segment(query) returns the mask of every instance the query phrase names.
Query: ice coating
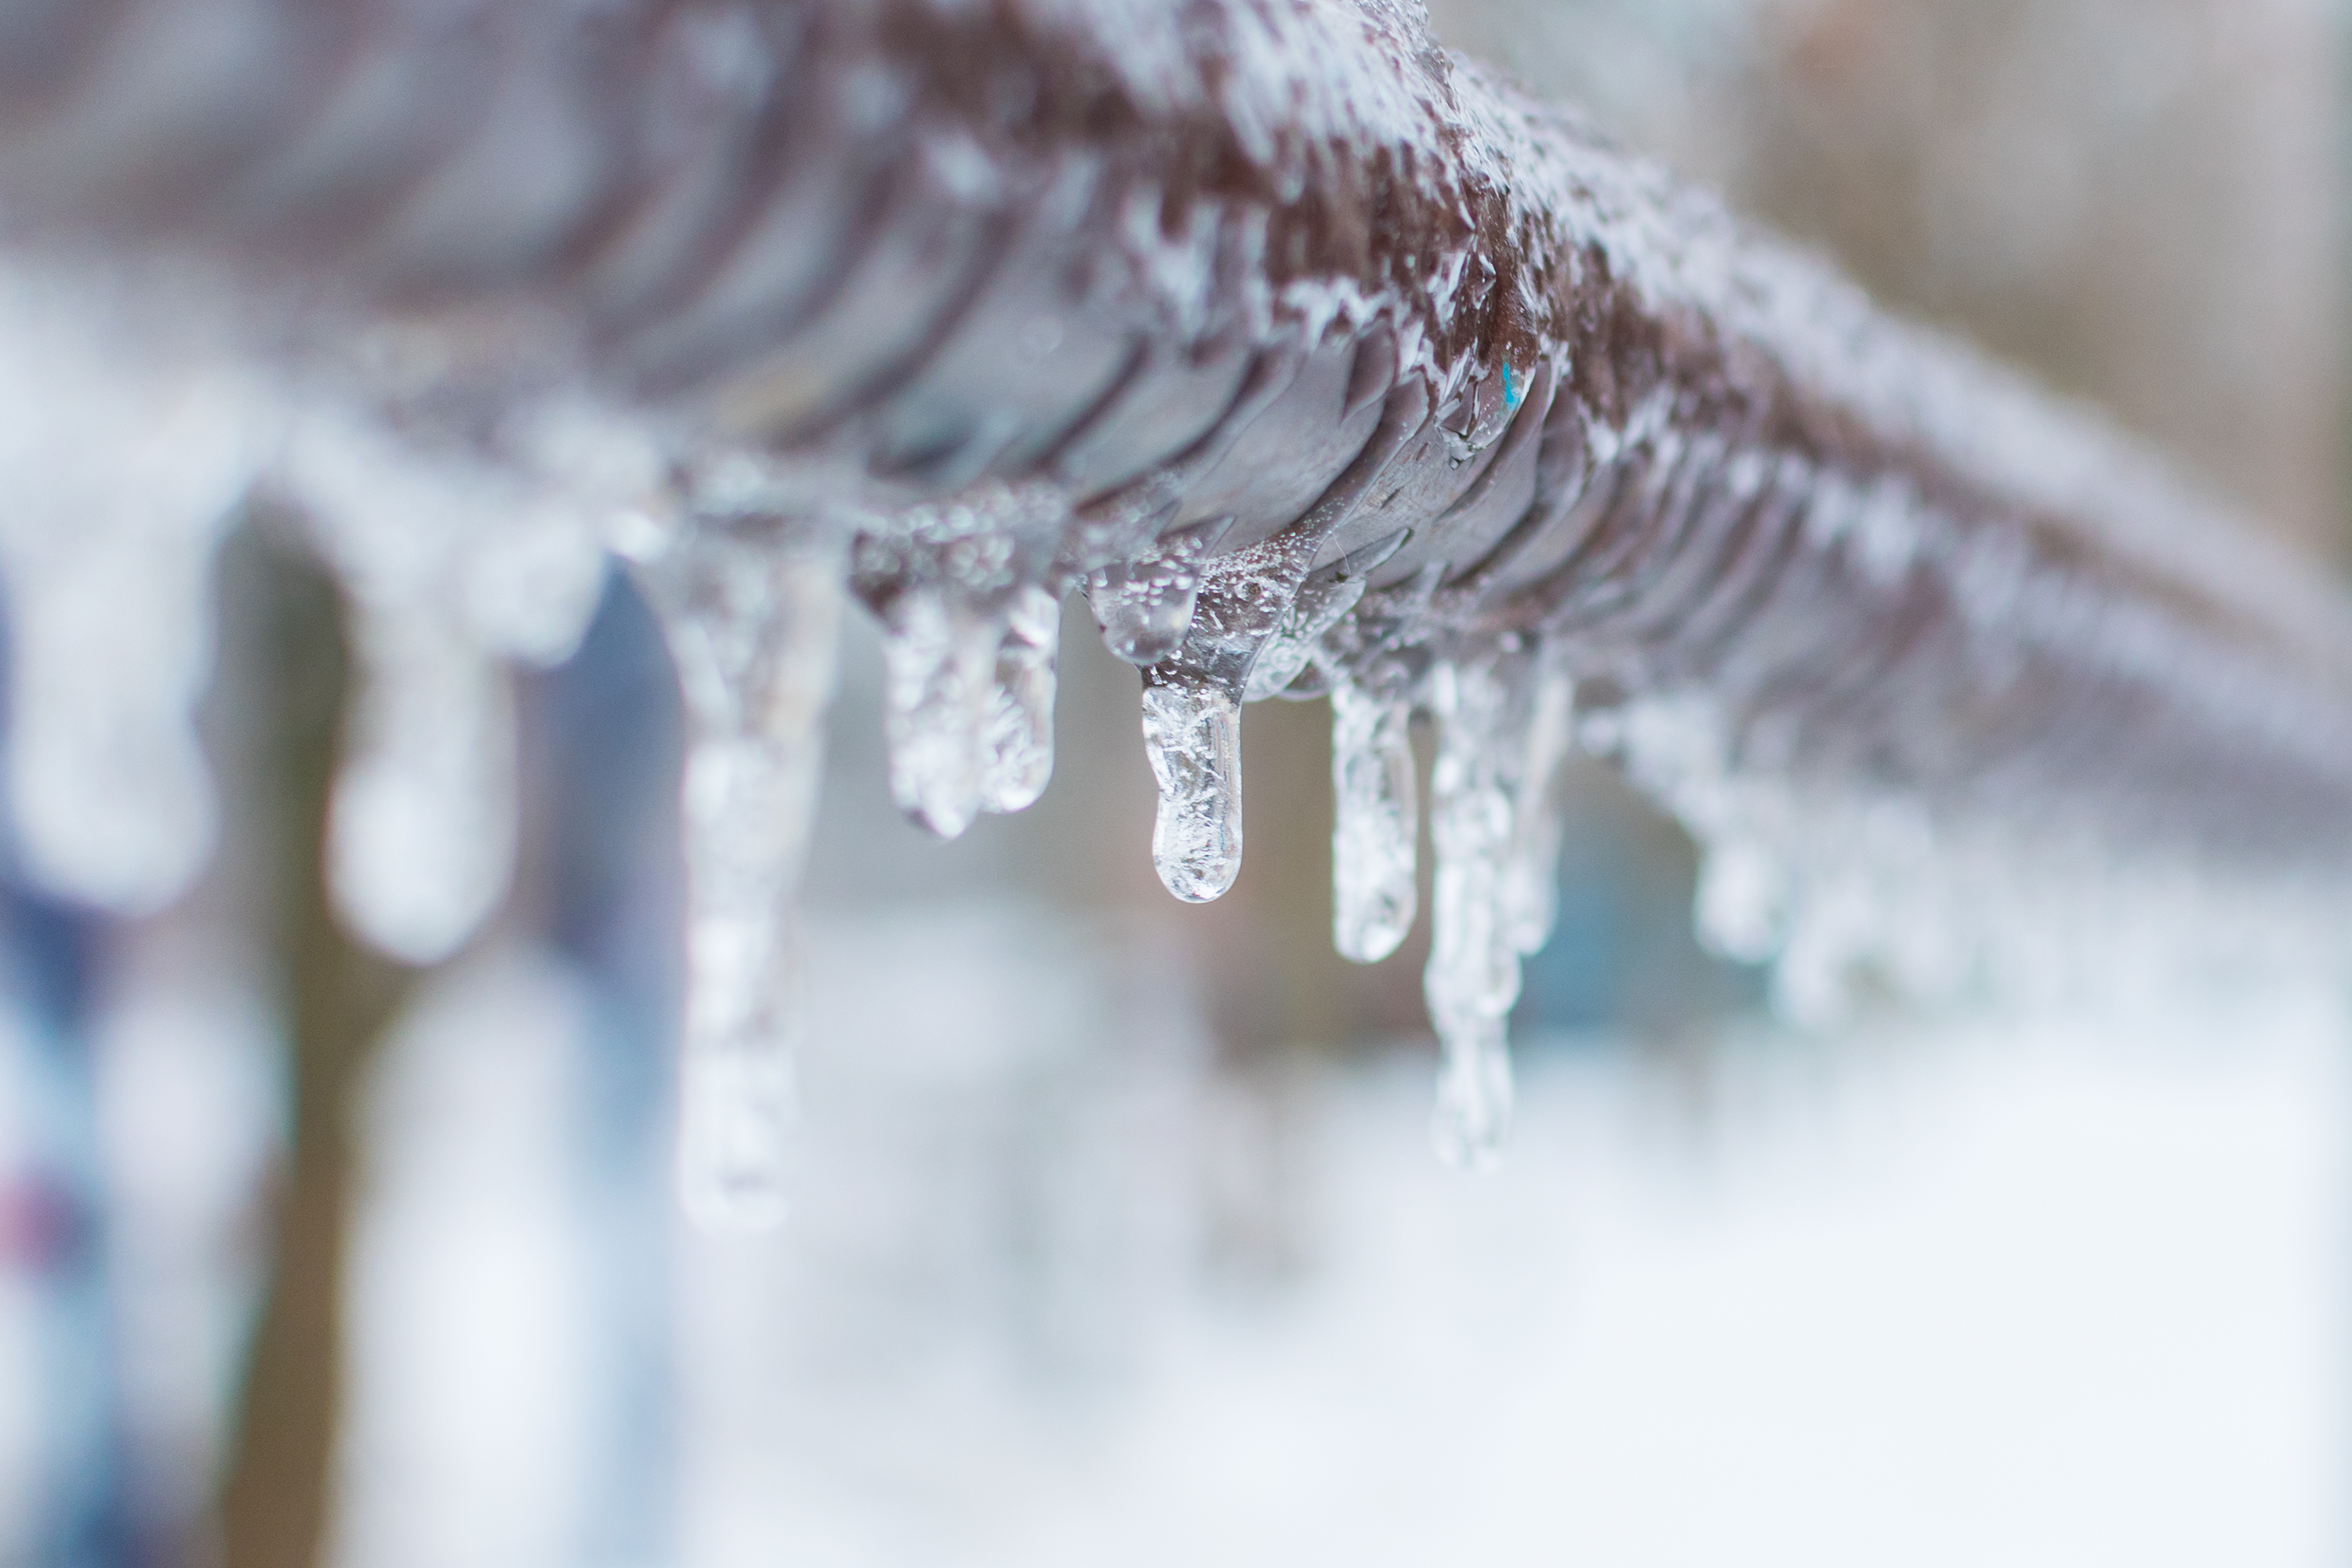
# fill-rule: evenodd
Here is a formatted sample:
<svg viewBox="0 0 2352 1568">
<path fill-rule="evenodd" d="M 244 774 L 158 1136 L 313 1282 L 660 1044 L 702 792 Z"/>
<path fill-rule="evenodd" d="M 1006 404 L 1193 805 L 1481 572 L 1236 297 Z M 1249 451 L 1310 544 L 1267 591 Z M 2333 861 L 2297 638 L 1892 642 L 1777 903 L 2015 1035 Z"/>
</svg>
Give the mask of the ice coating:
<svg viewBox="0 0 2352 1568">
<path fill-rule="evenodd" d="M 1100 568 L 1089 575 L 1085 585 L 1088 604 L 1111 653 L 1127 662 L 1147 667 L 1171 658 L 1181 648 L 1192 624 L 1201 577 L 1201 564 L 1231 520 L 1217 520 L 1171 535 L 1132 562 Z"/>
<path fill-rule="evenodd" d="M 197 873 L 212 847 L 216 806 L 190 714 L 211 669 L 210 565 L 262 456 L 276 411 L 242 368 L 128 321 L 109 321 L 92 290 L 45 268 L 0 268 L 0 468 L 8 479 L 0 515 L 0 573 L 5 576 L 10 658 L 7 800 L 26 871 L 50 890 L 126 913 L 148 912 L 170 901 Z"/>
<path fill-rule="evenodd" d="M 702 520 L 638 564 L 677 667 L 690 733 L 682 797 L 688 876 L 688 1005 L 681 1067 L 680 1187 L 689 1215 L 707 1226 L 741 1230 L 777 1224 L 786 1210 L 785 1162 L 794 1106 L 794 1045 L 803 1027 L 792 907 L 813 828 L 821 774 L 823 716 L 832 690 L 840 596 L 837 554 L 772 520 Z"/>
<path fill-rule="evenodd" d="M 1410 741 L 1411 700 L 1402 689 L 1370 692 L 1353 682 L 1342 682 L 1330 692 L 1335 812 L 1333 843 L 1333 921 L 1335 948 L 1343 957 L 1359 963 L 1377 963 L 1395 951 L 1410 930 L 1416 912 L 1416 863 L 1419 824 L 1414 758 Z"/>
</svg>

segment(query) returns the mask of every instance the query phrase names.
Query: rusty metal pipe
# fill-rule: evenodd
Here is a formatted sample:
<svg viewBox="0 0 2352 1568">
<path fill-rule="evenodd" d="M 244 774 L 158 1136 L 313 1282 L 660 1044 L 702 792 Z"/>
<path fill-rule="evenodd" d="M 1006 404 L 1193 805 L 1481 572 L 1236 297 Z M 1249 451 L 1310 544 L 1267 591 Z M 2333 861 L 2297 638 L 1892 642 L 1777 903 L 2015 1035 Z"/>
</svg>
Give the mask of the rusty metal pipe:
<svg viewBox="0 0 2352 1568">
<path fill-rule="evenodd" d="M 688 441 L 788 460 L 873 511 L 997 481 L 1060 494 L 1072 520 L 1052 551 L 1064 581 L 1225 516 L 1224 556 L 1282 540 L 1301 575 L 1410 530 L 1370 580 L 1391 648 L 1542 631 L 1567 643 L 1590 702 L 1696 691 L 1722 712 L 1744 766 L 1839 788 L 1899 790 L 1954 811 L 2032 809 L 2248 866 L 2336 865 L 2352 808 L 2352 616 L 2316 567 L 2281 554 L 2104 423 L 1933 335 L 1884 317 L 1838 278 L 1427 38 L 1413 13 L 1384 0 L 1205 0 L 1160 9 L 1075 0 L 21 0 L 0 17 L 0 190 L 13 242 L 192 255 L 228 268 L 276 313 L 255 331 L 260 353 L 315 358 L 354 325 L 395 319 L 441 334 L 439 405 L 479 419 L 553 386 L 583 386 Z"/>
</svg>

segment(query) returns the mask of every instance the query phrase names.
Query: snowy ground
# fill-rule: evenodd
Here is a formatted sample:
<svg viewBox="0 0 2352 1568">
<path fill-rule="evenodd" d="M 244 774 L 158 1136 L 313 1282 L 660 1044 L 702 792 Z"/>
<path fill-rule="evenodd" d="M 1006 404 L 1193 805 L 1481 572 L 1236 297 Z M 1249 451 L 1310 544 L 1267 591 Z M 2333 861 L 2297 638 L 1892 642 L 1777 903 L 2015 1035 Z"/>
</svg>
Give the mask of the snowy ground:
<svg viewBox="0 0 2352 1568">
<path fill-rule="evenodd" d="M 782 1239 L 682 1244 L 678 1532 L 693 1568 L 1298 1565 L 2133 1564 L 2305 1568 L 2344 1561 L 2347 1444 L 2347 1092 L 2338 1018 L 2285 997 L 2105 1020 L 1888 1030 L 1831 1046 L 1760 1038 L 1679 1064 L 1589 1041 L 1529 1048 L 1513 1161 L 1498 1179 L 1464 1180 L 1428 1156 L 1425 1059 L 1325 1073 L 1292 1086 L 1286 1164 L 1297 1258 L 1276 1276 L 1209 1267 L 1203 1153 L 1248 1143 L 1247 1122 L 1180 1037 L 1156 1041 L 1095 936 L 994 910 L 839 925 L 814 942 L 822 1043 L 809 1067 L 801 1210 Z M 576 1322 L 582 1267 L 561 1244 L 499 1245 L 561 1219 L 561 1191 L 515 1172 L 547 1165 L 545 1121 L 499 1128 L 563 1070 L 546 1035 L 577 1026 L 554 971 L 515 959 L 412 1037 L 387 1076 L 375 1215 L 363 1257 L 362 1420 L 352 1458 L 345 1557 L 352 1563 L 546 1564 L 583 1561 L 584 1428 L 606 1418 L 562 1368 L 592 1353 Z M 921 984 L 881 984 L 909 942 L 941 958 Z M 500 1208 L 448 1165 L 507 1172 Z"/>
</svg>

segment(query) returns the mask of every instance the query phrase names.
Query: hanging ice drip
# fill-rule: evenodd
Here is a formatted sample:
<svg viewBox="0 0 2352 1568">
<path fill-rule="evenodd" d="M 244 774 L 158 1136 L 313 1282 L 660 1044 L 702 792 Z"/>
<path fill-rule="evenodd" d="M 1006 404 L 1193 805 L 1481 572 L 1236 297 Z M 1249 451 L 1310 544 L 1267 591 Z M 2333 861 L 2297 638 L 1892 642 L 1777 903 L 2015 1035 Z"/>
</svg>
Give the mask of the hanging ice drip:
<svg viewBox="0 0 2352 1568">
<path fill-rule="evenodd" d="M 1425 698 L 1438 727 L 1438 750 L 1432 778 L 1432 838 L 1436 850 L 1431 951 L 1423 989 L 1442 1048 L 1435 1138 L 1442 1157 L 1465 1169 L 1491 1169 L 1507 1135 L 1512 1098 L 1507 1019 L 1519 992 L 1521 958 L 1541 947 L 1552 924 L 1551 880 L 1558 851 L 1556 775 L 1567 751 L 1571 689 L 1565 669 L 1513 637 L 1496 646 L 1439 663 L 1431 672 Z"/>
<path fill-rule="evenodd" d="M 772 517 L 699 517 L 644 541 L 635 563 L 677 667 L 689 729 L 682 804 L 688 880 L 688 1001 L 681 1063 L 680 1187 L 690 1216 L 710 1227 L 750 1230 L 779 1223 L 787 1208 L 785 1165 L 795 1104 L 795 1055 L 805 1024 L 793 906 L 814 818 L 823 763 L 822 722 L 833 687 L 840 600 L 841 554 L 822 530 Z"/>
<path fill-rule="evenodd" d="M 857 537 L 852 558 L 853 587 L 885 626 L 886 721 L 892 797 L 911 820 L 946 839 L 960 837 L 982 813 L 1017 813 L 1041 796 L 1052 774 L 1055 662 L 1063 588 L 1051 565 L 1067 514 L 1066 504 L 1051 491 L 983 485 L 952 501 L 901 512 Z"/>
<path fill-rule="evenodd" d="M 453 953 L 497 909 L 511 880 L 516 841 L 515 742 L 507 659 L 550 665 L 569 657 L 591 617 L 605 574 L 602 506 L 471 452 L 432 452 L 356 414 L 327 408 L 298 422 L 276 475 L 302 508 L 318 550 L 349 595 L 361 687 L 336 784 L 328 849 L 330 884 L 339 910 L 361 937 L 405 963 L 429 963 Z"/>
<path fill-rule="evenodd" d="M 213 344 L 177 342 L 183 329 L 208 320 L 209 300 L 191 297 L 162 321 L 125 320 L 114 277 L 85 278 L 19 258 L 0 274 L 0 466 L 9 479 L 0 514 L 0 570 L 6 576 L 9 663 L 8 805 L 25 871 L 51 890 L 127 913 L 146 913 L 170 901 L 199 871 L 211 847 L 216 813 L 191 711 L 211 674 L 210 563 L 274 435 L 278 409 L 262 384 Z"/>
</svg>

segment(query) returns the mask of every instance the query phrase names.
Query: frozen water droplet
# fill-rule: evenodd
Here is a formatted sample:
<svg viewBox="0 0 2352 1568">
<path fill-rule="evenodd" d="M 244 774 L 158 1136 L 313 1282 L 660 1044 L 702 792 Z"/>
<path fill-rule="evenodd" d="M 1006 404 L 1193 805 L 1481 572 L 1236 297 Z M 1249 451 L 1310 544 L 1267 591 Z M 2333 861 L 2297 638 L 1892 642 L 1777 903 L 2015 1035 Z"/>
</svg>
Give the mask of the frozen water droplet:
<svg viewBox="0 0 2352 1568">
<path fill-rule="evenodd" d="M 886 721 L 891 789 L 897 805 L 915 822 L 943 838 L 954 839 L 968 828 L 982 810 L 989 773 L 982 748 L 992 731 L 992 710 L 1003 632 L 995 619 L 974 611 L 944 584 L 924 584 L 904 589 L 890 604 L 885 645 Z"/>
<path fill-rule="evenodd" d="M 1169 680 L 1146 683 L 1142 699 L 1142 724 L 1148 756 L 1160 794 L 1152 844 L 1155 867 L 1163 883 L 1176 898 L 1195 903 L 1213 900 L 1227 891 L 1239 869 L 1243 847 L 1239 703 L 1230 692 L 1207 680 L 1180 675 Z"/>
<path fill-rule="evenodd" d="M 1139 666 L 1154 665 L 1177 654 L 1192 622 L 1201 582 L 1201 564 L 1232 522 L 1228 517 L 1162 539 L 1152 552 L 1133 562 L 1107 567 L 1089 575 L 1085 592 L 1107 646 L 1117 658 Z"/>
<path fill-rule="evenodd" d="M 1496 658 L 1439 665 L 1431 672 L 1431 703 L 1440 725 L 1439 751 L 1432 779 L 1432 836 L 1436 853 L 1431 956 L 1424 974 L 1424 993 L 1444 1054 L 1440 1101 L 1440 1152 L 1467 1168 L 1485 1168 L 1497 1160 L 1509 1110 L 1507 1019 L 1519 991 L 1519 962 L 1506 913 L 1506 868 L 1513 841 L 1514 812 L 1506 761 L 1523 738 L 1514 731 L 1514 696 Z"/>
<path fill-rule="evenodd" d="M 790 913 L 814 816 L 822 763 L 822 717 L 831 693 L 840 601 L 835 557 L 796 542 L 705 525 L 641 568 L 677 666 L 690 733 L 683 796 L 688 892 L 688 992 L 682 1066 L 680 1188 L 690 1215 L 708 1226 L 751 1229 L 777 1223 L 784 1213 L 783 1160 L 793 1108 L 793 1052 L 803 1026 Z"/>
<path fill-rule="evenodd" d="M 1393 952 L 1410 929 L 1415 914 L 1418 804 L 1409 727 L 1411 704 L 1404 692 L 1371 693 L 1353 682 L 1342 682 L 1331 693 L 1335 815 L 1334 837 L 1334 943 L 1341 956 L 1363 964 L 1378 962 Z"/>
<path fill-rule="evenodd" d="M 1010 607 L 996 658 L 995 678 L 989 700 L 982 785 L 982 805 L 992 814 L 1024 810 L 1042 795 L 1051 778 L 1054 758 L 1054 698 L 1061 607 L 1059 598 L 1044 587 L 1032 585 L 1017 592 Z"/>
</svg>

